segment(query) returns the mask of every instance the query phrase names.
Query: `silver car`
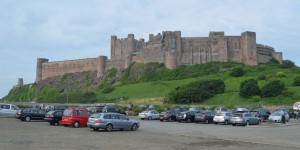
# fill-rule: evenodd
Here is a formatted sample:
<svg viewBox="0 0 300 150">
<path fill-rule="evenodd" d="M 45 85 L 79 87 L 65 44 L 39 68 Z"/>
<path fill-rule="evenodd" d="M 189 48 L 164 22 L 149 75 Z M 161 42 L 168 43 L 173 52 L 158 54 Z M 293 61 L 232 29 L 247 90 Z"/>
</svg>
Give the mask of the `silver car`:
<svg viewBox="0 0 300 150">
<path fill-rule="evenodd" d="M 153 110 L 146 110 L 138 114 L 138 117 L 142 120 L 146 119 L 150 120 L 155 119 L 159 119 L 159 113 L 157 111 Z"/>
<path fill-rule="evenodd" d="M 139 130 L 138 129 L 140 125 L 139 122 L 130 119 L 125 116 L 125 115 L 117 113 L 98 113 L 96 114 L 92 114 L 89 119 L 87 125 L 89 127 L 96 131 L 96 130 L 103 129 L 110 132 L 111 131 L 114 129 L 121 129 L 119 130 L 129 129 L 133 131 Z"/>
<path fill-rule="evenodd" d="M 238 113 L 234 114 L 230 121 L 230 123 L 233 125 L 231 126 L 242 125 L 248 126 L 253 124 L 257 124 L 257 125 L 261 124 L 261 119 L 257 117 L 253 116 L 249 113 Z"/>
<path fill-rule="evenodd" d="M 290 116 L 289 118 L 289 114 L 283 111 L 275 111 L 277 112 L 273 112 L 269 117 L 269 121 L 274 122 L 282 122 L 282 115 L 286 116 L 285 117 L 286 122 L 289 122 Z"/>
<path fill-rule="evenodd" d="M 10 104 L 8 104 L 0 103 L 0 116 L 14 117 L 19 109 L 16 105 Z"/>
</svg>

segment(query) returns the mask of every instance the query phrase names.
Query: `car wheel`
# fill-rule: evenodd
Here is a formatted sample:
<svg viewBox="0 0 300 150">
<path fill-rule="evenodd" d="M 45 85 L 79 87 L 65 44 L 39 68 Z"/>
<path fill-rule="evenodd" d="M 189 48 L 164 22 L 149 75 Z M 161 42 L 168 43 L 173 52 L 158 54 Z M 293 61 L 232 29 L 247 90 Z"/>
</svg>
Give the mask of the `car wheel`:
<svg viewBox="0 0 300 150">
<path fill-rule="evenodd" d="M 228 125 L 228 120 L 225 120 L 224 124 L 227 125 Z"/>
<path fill-rule="evenodd" d="M 181 123 L 181 121 L 177 121 L 180 123 Z"/>
<path fill-rule="evenodd" d="M 249 126 L 249 121 L 246 121 L 246 122 L 245 126 Z"/>
<path fill-rule="evenodd" d="M 68 125 L 63 125 L 64 127 L 68 127 Z"/>
<path fill-rule="evenodd" d="M 138 128 L 137 124 L 133 124 L 131 128 L 132 131 L 136 131 Z"/>
<path fill-rule="evenodd" d="M 191 121 L 191 119 L 187 119 L 187 122 L 190 123 Z"/>
<path fill-rule="evenodd" d="M 232 124 L 232 126 L 236 126 L 236 124 Z"/>
<path fill-rule="evenodd" d="M 62 121 L 60 120 L 58 123 L 58 125 L 62 125 Z"/>
<path fill-rule="evenodd" d="M 54 122 L 50 122 L 50 125 L 55 125 L 55 123 Z"/>
<path fill-rule="evenodd" d="M 31 119 L 28 115 L 26 118 L 25 116 L 25 119 L 28 123 Z"/>
<path fill-rule="evenodd" d="M 259 120 L 258 123 L 258 125 L 261 125 L 261 120 Z"/>
<path fill-rule="evenodd" d="M 205 123 L 208 124 L 209 122 L 209 120 L 206 120 Z"/>
<path fill-rule="evenodd" d="M 152 120 L 152 117 L 150 116 L 149 115 L 148 120 Z"/>
<path fill-rule="evenodd" d="M 106 131 L 110 132 L 111 130 L 112 132 L 113 126 L 111 124 L 107 124 L 109 125 L 106 125 Z"/>
<path fill-rule="evenodd" d="M 144 120 L 144 118 L 141 118 L 141 120 Z"/>
<path fill-rule="evenodd" d="M 162 122 L 164 120 L 159 120 Z"/>
<path fill-rule="evenodd" d="M 215 122 L 215 125 L 217 125 L 217 122 Z"/>
<path fill-rule="evenodd" d="M 172 120 L 169 116 L 168 121 L 169 122 L 173 121 Z"/>
<path fill-rule="evenodd" d="M 79 122 L 75 121 L 77 122 L 74 122 L 73 126 L 74 128 L 78 128 L 80 126 Z"/>
</svg>

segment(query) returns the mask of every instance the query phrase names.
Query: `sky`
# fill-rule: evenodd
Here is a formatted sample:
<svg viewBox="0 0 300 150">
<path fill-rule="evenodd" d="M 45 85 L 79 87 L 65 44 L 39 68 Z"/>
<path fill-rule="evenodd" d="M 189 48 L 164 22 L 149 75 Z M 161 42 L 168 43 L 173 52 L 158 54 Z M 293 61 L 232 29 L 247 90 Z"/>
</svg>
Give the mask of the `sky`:
<svg viewBox="0 0 300 150">
<path fill-rule="evenodd" d="M 115 35 L 119 38 L 126 38 L 128 34 L 133 33 L 136 39 L 143 38 L 148 42 L 149 34 L 163 33 L 161 31 L 171 31 L 180 30 L 183 37 L 207 37 L 210 31 L 224 31 L 226 35 L 239 35 L 245 31 L 252 31 L 256 32 L 257 43 L 268 45 L 274 47 L 276 51 L 283 51 L 283 60 L 289 59 L 300 66 L 300 54 L 299 50 L 300 37 L 300 0 L 294 0 L 205 0 L 89 0 L 1 0 L 0 2 L 0 98 L 8 94 L 9 90 L 16 84 L 18 78 L 23 78 L 24 84 L 35 83 L 37 58 L 47 58 L 51 61 L 57 61 L 99 57 L 97 56 L 104 55 L 110 57 L 110 39 L 111 35 Z"/>
</svg>

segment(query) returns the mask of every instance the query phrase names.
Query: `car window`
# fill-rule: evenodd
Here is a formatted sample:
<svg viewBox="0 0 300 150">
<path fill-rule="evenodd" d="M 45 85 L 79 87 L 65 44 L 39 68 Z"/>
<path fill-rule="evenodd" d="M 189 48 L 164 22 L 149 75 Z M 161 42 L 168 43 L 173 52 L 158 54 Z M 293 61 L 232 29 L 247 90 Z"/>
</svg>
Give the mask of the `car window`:
<svg viewBox="0 0 300 150">
<path fill-rule="evenodd" d="M 45 114 L 45 111 L 43 110 L 38 110 L 38 113 L 41 114 Z"/>
<path fill-rule="evenodd" d="M 1 108 L 4 109 L 10 109 L 10 105 L 1 105 Z"/>
<path fill-rule="evenodd" d="M 34 109 L 33 108 L 32 113 L 38 113 L 38 110 Z"/>
<path fill-rule="evenodd" d="M 71 116 L 71 114 L 72 110 L 70 109 L 66 109 L 65 111 L 64 109 L 63 116 Z"/>
<path fill-rule="evenodd" d="M 111 115 L 112 119 L 119 119 L 119 115 Z"/>
<path fill-rule="evenodd" d="M 60 111 L 58 112 L 56 112 L 57 117 L 58 116 L 62 116 L 62 112 Z"/>
<path fill-rule="evenodd" d="M 118 115 L 121 120 L 127 120 L 128 118 L 123 115 Z"/>
<path fill-rule="evenodd" d="M 111 119 L 111 115 L 104 115 L 103 118 L 106 119 Z"/>
</svg>

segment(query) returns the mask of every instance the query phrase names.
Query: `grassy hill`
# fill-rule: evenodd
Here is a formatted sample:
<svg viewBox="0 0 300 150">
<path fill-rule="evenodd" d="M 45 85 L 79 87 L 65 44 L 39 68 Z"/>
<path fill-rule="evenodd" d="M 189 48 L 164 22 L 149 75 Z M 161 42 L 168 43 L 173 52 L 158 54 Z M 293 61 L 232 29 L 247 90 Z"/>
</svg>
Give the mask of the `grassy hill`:
<svg viewBox="0 0 300 150">
<path fill-rule="evenodd" d="M 200 79 L 220 79 L 224 81 L 225 85 L 225 92 L 217 95 L 198 104 L 209 105 L 220 105 L 229 107 L 236 105 L 256 104 L 271 105 L 291 105 L 296 101 L 300 99 L 300 87 L 292 85 L 294 78 L 300 75 L 300 69 L 295 67 L 293 68 L 282 68 L 281 65 L 273 63 L 269 64 L 263 64 L 255 66 L 245 66 L 242 64 L 230 62 L 225 63 L 213 62 L 213 63 L 184 66 L 171 70 L 165 68 L 163 64 L 154 63 L 144 64 L 133 63 L 131 66 L 121 73 L 118 74 L 114 71 L 109 71 L 114 73 L 107 76 L 98 88 L 91 90 L 82 89 L 81 91 L 73 91 L 65 92 L 61 90 L 56 90 L 52 88 L 44 88 L 44 91 L 35 95 L 33 94 L 38 92 L 32 90 L 34 85 L 27 91 L 23 88 L 21 92 L 16 89 L 12 89 L 8 95 L 2 99 L 9 101 L 18 99 L 23 101 L 24 94 L 29 94 L 40 102 L 63 102 L 61 103 L 70 102 L 107 102 L 132 103 L 162 103 L 165 96 L 176 87 L 181 86 Z M 240 83 L 245 80 L 251 78 L 255 79 L 262 75 L 266 76 L 266 80 L 257 80 L 260 87 L 264 85 L 270 80 L 275 79 L 283 81 L 286 88 L 282 94 L 276 97 L 255 99 L 251 98 L 243 98 L 239 96 L 239 91 Z M 238 77 L 234 77 L 230 76 L 230 71 L 237 67 L 242 67 L 245 71 L 245 75 Z M 280 76 L 277 74 L 282 74 L 285 76 Z M 19 94 L 23 95 L 18 97 Z"/>
</svg>

